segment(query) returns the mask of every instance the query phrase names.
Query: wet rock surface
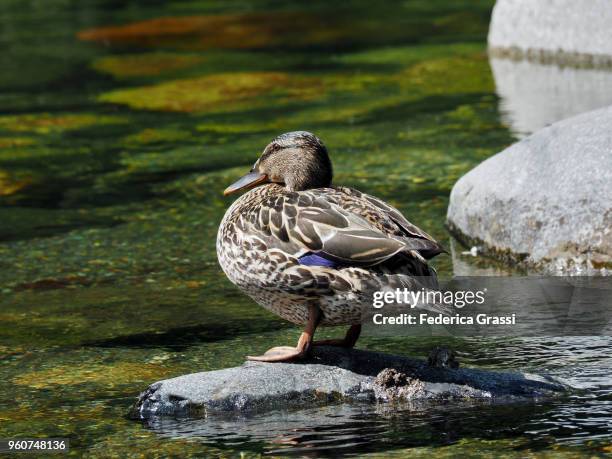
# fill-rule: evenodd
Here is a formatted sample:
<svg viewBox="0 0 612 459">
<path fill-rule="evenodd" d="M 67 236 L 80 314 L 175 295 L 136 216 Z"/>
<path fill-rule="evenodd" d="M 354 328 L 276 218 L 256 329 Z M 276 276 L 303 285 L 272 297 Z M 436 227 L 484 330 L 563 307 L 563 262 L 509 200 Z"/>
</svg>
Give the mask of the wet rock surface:
<svg viewBox="0 0 612 459">
<path fill-rule="evenodd" d="M 477 246 L 486 254 L 554 274 L 592 274 L 609 272 L 612 262 L 612 206 L 610 199 L 612 191 L 612 107 L 607 107 L 558 122 L 513 145 L 485 161 L 465 175 L 455 185 L 451 193 L 447 217 L 448 226 L 459 240 L 470 247 Z"/>
<path fill-rule="evenodd" d="M 248 362 L 239 367 L 191 374 L 154 383 L 141 393 L 130 414 L 133 418 L 147 419 L 162 415 L 179 416 L 200 416 L 218 414 L 259 412 L 278 409 L 313 407 L 342 402 L 425 402 L 436 403 L 452 401 L 506 401 L 536 399 L 563 394 L 569 387 L 554 378 L 520 373 L 498 372 L 463 368 L 459 369 L 434 367 L 424 360 L 360 350 L 350 350 L 321 346 L 315 348 L 310 359 L 296 364 Z"/>
</svg>

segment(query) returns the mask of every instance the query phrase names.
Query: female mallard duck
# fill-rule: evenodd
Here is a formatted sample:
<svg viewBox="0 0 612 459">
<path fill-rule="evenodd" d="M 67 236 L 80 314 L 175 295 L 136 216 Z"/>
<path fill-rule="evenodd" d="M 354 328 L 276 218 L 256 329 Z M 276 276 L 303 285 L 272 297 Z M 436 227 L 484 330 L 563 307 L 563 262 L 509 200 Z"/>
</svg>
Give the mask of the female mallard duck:
<svg viewBox="0 0 612 459">
<path fill-rule="evenodd" d="M 301 131 L 282 134 L 270 143 L 248 173 L 226 189 L 224 195 L 251 188 L 231 205 L 221 223 L 216 241 L 219 263 L 229 279 L 260 305 L 288 321 L 306 326 L 295 348 L 286 346 L 271 348 L 264 355 L 248 359 L 269 362 L 287 361 L 305 356 L 313 344 L 331 344 L 353 347 L 360 334 L 363 313 L 371 309 L 373 292 L 398 288 L 418 289 L 422 284 L 416 278 L 427 279 L 429 288 L 437 285 L 436 273 L 425 261 L 444 251 L 440 245 L 429 235 L 409 222 L 399 211 L 377 198 L 350 188 L 332 186 L 332 167 L 326 148 L 318 138 L 310 133 Z M 317 325 L 351 325 L 344 339 L 312 342 Z"/>
</svg>

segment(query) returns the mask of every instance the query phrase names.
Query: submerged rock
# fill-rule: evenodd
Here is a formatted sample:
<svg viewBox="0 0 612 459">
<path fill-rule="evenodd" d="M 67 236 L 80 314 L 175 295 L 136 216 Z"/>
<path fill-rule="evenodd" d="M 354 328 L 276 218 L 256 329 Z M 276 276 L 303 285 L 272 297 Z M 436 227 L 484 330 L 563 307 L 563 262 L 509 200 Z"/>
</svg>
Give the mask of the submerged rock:
<svg viewBox="0 0 612 459">
<path fill-rule="evenodd" d="M 241 366 L 220 370 L 190 374 L 154 383 L 141 394 L 131 413 L 133 417 L 145 419 L 161 415 L 184 416 L 198 416 L 230 412 L 239 413 L 258 412 L 266 410 L 307 407 L 345 401 L 362 402 L 390 401 L 399 402 L 426 402 L 437 403 L 451 400 L 476 401 L 496 401 L 540 398 L 562 393 L 567 390 L 567 386 L 552 378 L 520 373 L 495 372 L 475 369 L 434 368 L 423 360 L 368 351 L 317 346 L 309 360 L 299 364 L 247 362 Z"/>
<path fill-rule="evenodd" d="M 612 106 L 555 123 L 485 161 L 460 179 L 455 185 L 451 193 L 447 217 L 448 226 L 458 239 L 468 246 L 480 246 L 485 253 L 546 272 L 558 274 L 582 274 L 607 273 L 612 265 L 612 143 Z"/>
</svg>

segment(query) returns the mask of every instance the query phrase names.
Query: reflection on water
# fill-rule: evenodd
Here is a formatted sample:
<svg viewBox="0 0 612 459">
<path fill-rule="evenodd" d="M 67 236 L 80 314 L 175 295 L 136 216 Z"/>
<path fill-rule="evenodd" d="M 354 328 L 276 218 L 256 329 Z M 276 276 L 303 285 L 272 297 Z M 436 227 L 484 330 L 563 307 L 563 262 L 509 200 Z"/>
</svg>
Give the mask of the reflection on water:
<svg viewBox="0 0 612 459">
<path fill-rule="evenodd" d="M 337 456 L 376 451 L 390 446 L 394 449 L 406 448 L 431 447 L 453 444 L 465 438 L 481 438 L 494 439 L 498 436 L 492 431 L 502 432 L 515 426 L 518 418 L 544 417 L 551 407 L 538 405 L 516 405 L 512 407 L 468 406 L 459 403 L 449 407 L 434 407 L 418 409 L 399 407 L 347 405 L 255 416 L 237 421 L 221 421 L 211 418 L 207 420 L 157 419 L 148 423 L 147 427 L 168 438 L 193 438 L 207 444 L 248 446 L 269 454 L 286 454 L 312 456 L 325 452 Z M 482 426 L 489 424 L 486 433 L 480 430 Z M 506 416 L 512 410 L 512 417 Z"/>
<path fill-rule="evenodd" d="M 501 99 L 500 107 L 502 118 L 517 136 L 522 137 L 557 121 L 612 104 L 612 69 L 602 69 L 562 67 L 551 64 L 543 64 L 531 61 L 505 59 L 490 57 L 490 63 L 495 80 L 496 90 Z"/>
</svg>

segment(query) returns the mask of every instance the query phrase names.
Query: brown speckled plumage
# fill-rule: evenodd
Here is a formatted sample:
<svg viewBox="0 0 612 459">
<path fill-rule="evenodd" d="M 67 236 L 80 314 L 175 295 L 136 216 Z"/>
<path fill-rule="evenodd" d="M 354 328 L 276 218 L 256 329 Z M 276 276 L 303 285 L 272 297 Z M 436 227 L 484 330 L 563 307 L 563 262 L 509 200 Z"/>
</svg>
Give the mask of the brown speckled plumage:
<svg viewBox="0 0 612 459">
<path fill-rule="evenodd" d="M 262 306 L 281 317 L 295 324 L 305 324 L 308 317 L 308 305 L 313 303 L 319 306 L 323 314 L 321 325 L 359 324 L 364 311 L 372 306 L 373 291 L 400 288 L 420 288 L 424 279 L 428 279 L 426 286 L 431 288 L 437 286 L 435 273 L 424 260 L 441 251 L 439 245 L 428 235 L 410 223 L 395 209 L 376 198 L 347 187 L 329 187 L 290 192 L 281 184 L 265 184 L 249 191 L 236 200 L 226 213 L 218 231 L 217 248 L 220 264 L 229 279 Z M 322 253 L 341 264 L 336 268 L 300 265 L 298 258 L 309 253 Z M 417 280 L 415 276 L 427 276 Z"/>
</svg>

